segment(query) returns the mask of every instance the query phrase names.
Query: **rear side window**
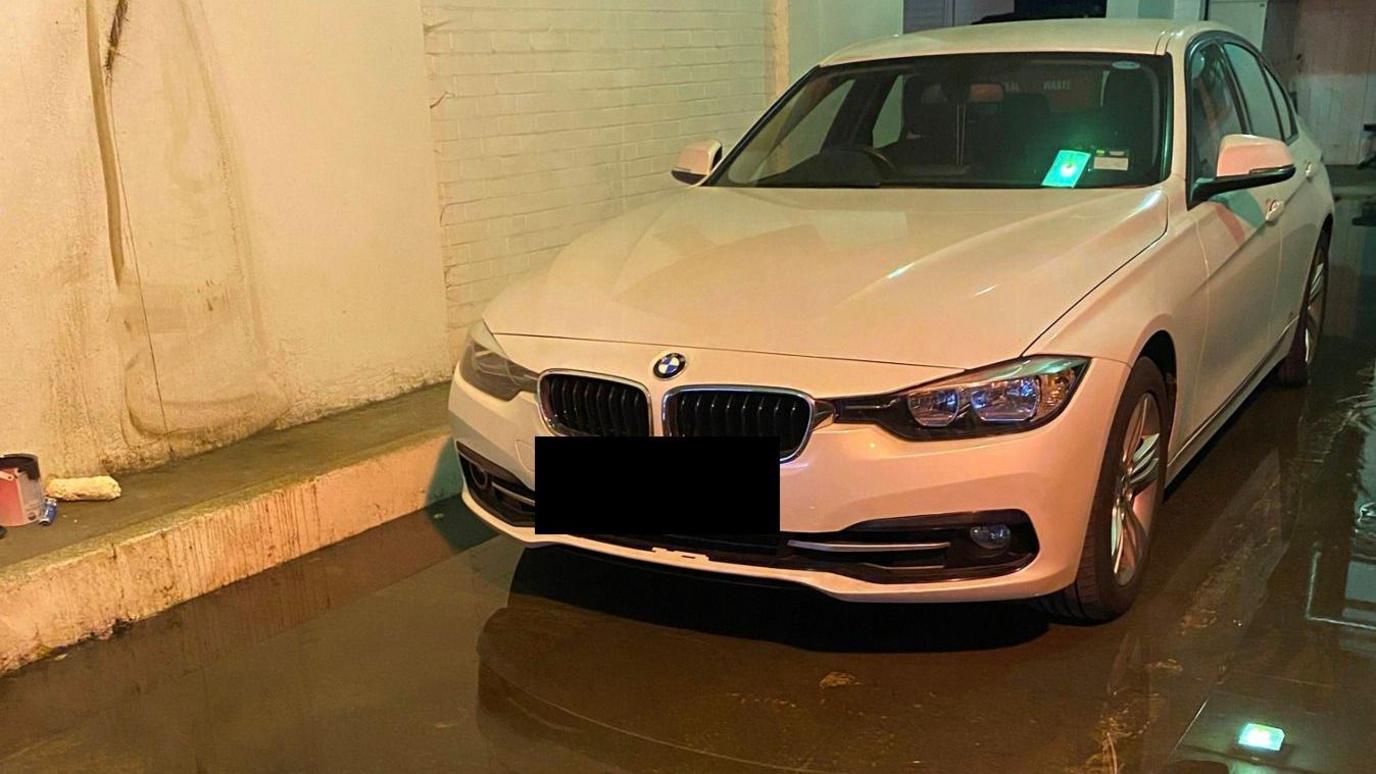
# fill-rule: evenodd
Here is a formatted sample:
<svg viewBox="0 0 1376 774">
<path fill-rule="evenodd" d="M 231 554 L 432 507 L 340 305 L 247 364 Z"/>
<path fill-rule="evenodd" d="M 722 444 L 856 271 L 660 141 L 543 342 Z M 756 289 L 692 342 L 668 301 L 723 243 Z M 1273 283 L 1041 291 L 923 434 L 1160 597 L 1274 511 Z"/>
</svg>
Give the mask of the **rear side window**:
<svg viewBox="0 0 1376 774">
<path fill-rule="evenodd" d="M 1238 82 L 1249 119 L 1249 126 L 1252 134 L 1279 140 L 1284 139 L 1288 133 L 1283 131 L 1275 102 L 1261 63 L 1253 53 L 1241 46 L 1226 42 L 1223 46 Z"/>
<path fill-rule="evenodd" d="M 1192 178 L 1213 177 L 1216 171 L 1218 150 L 1223 136 L 1243 132 L 1240 106 L 1234 93 L 1222 52 L 1216 45 L 1206 45 L 1196 50 L 1189 62 L 1189 94 L 1190 103 L 1189 126 Z"/>
<path fill-rule="evenodd" d="M 1269 87 L 1276 105 L 1286 139 L 1292 139 L 1297 131 L 1292 107 L 1288 96 L 1271 70 L 1267 67 L 1264 72 Z"/>
</svg>

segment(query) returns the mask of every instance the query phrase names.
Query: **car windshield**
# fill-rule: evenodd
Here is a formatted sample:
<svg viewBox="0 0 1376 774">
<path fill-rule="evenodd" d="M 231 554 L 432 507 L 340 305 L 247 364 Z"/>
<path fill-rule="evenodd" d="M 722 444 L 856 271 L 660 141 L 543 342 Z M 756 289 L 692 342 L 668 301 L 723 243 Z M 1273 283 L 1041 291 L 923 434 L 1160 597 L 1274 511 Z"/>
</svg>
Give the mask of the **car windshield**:
<svg viewBox="0 0 1376 774">
<path fill-rule="evenodd" d="M 750 134 L 710 180 L 711 185 L 803 188 L 936 187 L 987 188 L 1067 187 L 1084 188 L 1143 185 L 1158 182 L 1164 175 L 1170 69 L 1166 57 L 1092 54 L 1004 54 L 939 56 L 819 68 L 794 87 Z"/>
</svg>

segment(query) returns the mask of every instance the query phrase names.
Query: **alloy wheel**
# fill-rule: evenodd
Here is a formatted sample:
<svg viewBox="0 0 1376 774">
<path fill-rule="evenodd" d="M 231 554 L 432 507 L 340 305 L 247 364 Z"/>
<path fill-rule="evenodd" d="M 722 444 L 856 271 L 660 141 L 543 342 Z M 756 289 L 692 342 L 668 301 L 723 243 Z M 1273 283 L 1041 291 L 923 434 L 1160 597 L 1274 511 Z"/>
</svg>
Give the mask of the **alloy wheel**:
<svg viewBox="0 0 1376 774">
<path fill-rule="evenodd" d="M 1116 484 L 1110 532 L 1110 554 L 1113 564 L 1114 581 L 1121 587 L 1132 583 L 1145 557 L 1152 519 L 1159 500 L 1158 491 L 1161 482 L 1162 432 L 1161 412 L 1155 395 L 1147 391 L 1140 397 L 1127 425 Z"/>
<path fill-rule="evenodd" d="M 1304 326 L 1304 353 L 1306 365 L 1313 363 L 1324 319 L 1326 295 L 1326 260 L 1321 259 L 1315 262 L 1308 285 L 1305 310 L 1302 322 Z"/>
</svg>

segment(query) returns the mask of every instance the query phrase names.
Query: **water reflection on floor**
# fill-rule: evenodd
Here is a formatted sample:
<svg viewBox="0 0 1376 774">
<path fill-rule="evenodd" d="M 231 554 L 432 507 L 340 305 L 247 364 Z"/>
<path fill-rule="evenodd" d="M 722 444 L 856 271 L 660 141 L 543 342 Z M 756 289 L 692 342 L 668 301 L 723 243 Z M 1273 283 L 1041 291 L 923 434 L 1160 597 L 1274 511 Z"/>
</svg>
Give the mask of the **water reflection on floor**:
<svg viewBox="0 0 1376 774">
<path fill-rule="evenodd" d="M 1019 605 L 925 606 L 846 605 L 807 591 L 672 574 L 556 550 L 526 552 L 486 531 L 458 506 L 404 519 L 136 625 L 107 641 L 87 644 L 0 680 L 0 771 L 709 771 L 724 770 L 879 771 L 1225 771 L 1249 757 L 1234 741 L 1247 721 L 1284 729 L 1286 745 L 1270 765 L 1331 773 L 1364 770 L 1376 696 L 1376 335 L 1376 228 L 1351 225 L 1364 216 L 1357 202 L 1343 202 L 1332 252 L 1330 310 L 1317 381 L 1307 392 L 1264 387 L 1172 491 L 1155 535 L 1149 583 L 1137 607 L 1121 620 L 1100 627 L 1066 627 Z"/>
</svg>

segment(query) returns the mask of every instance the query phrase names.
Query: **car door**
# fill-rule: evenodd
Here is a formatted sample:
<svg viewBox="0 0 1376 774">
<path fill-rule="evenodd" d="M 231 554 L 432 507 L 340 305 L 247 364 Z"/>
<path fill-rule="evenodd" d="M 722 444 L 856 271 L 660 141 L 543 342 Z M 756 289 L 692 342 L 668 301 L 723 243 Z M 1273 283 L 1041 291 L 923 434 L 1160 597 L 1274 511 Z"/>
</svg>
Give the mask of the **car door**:
<svg viewBox="0 0 1376 774">
<path fill-rule="evenodd" d="M 1220 194 L 1206 201 L 1190 201 L 1189 215 L 1194 219 L 1206 259 L 1208 318 L 1201 355 L 1196 399 L 1203 420 L 1222 408 L 1263 367 L 1277 340 L 1272 314 L 1282 245 L 1281 232 L 1267 224 L 1265 207 L 1283 194 L 1273 185 Z M 1188 124 L 1187 173 L 1190 183 L 1215 175 L 1219 145 L 1225 135 L 1249 132 L 1250 123 L 1224 50 L 1216 39 L 1194 45 L 1187 58 Z"/>
<path fill-rule="evenodd" d="M 1278 265 L 1277 288 L 1270 313 L 1270 328 L 1274 339 L 1279 340 L 1292 317 L 1302 294 L 1302 282 L 1312 257 L 1313 238 L 1305 235 L 1307 225 L 1312 219 L 1305 211 L 1304 202 L 1295 200 L 1303 186 L 1310 185 L 1304 171 L 1305 161 L 1297 157 L 1297 174 L 1286 181 L 1265 187 L 1258 192 L 1268 229 L 1280 233 L 1280 261 Z M 1287 142 L 1293 155 L 1299 150 L 1295 142 L 1297 135 L 1290 126 L 1292 118 L 1284 104 L 1277 104 L 1267 69 L 1258 53 L 1242 41 L 1224 40 L 1221 45 L 1233 71 L 1251 134 Z"/>
<path fill-rule="evenodd" d="M 1322 150 L 1300 128 L 1294 108 L 1274 71 L 1262 60 L 1264 73 L 1279 115 L 1283 137 L 1293 156 L 1297 172 L 1293 180 L 1295 193 L 1286 203 L 1284 215 L 1284 241 L 1282 249 L 1282 264 L 1278 279 L 1277 312 L 1282 325 L 1287 325 L 1298 316 L 1313 263 L 1313 256 L 1323 222 L 1331 211 L 1331 201 L 1328 197 L 1327 174 L 1322 162 Z"/>
</svg>

